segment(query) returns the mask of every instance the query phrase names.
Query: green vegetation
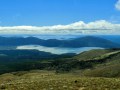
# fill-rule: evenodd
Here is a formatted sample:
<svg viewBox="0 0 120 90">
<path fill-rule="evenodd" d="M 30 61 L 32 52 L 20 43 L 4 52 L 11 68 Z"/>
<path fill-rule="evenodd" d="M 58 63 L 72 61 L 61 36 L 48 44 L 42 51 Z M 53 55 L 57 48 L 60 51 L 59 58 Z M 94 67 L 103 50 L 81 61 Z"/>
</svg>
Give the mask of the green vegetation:
<svg viewBox="0 0 120 90">
<path fill-rule="evenodd" d="M 1 60 L 0 67 L 0 72 L 1 74 L 9 72 L 23 71 L 36 70 L 36 69 L 43 70 L 55 70 L 57 74 L 58 73 L 66 73 L 75 71 L 79 71 L 81 72 L 80 75 L 88 76 L 105 77 L 120 77 L 120 68 L 119 70 L 120 64 L 120 50 L 118 49 L 107 49 L 103 50 L 99 49 L 100 50 L 96 49 L 98 50 L 93 50 L 87 51 L 73 57 L 65 56 L 65 55 L 54 58 L 48 59 L 44 59 L 46 58 L 39 60 L 35 60 L 39 58 L 39 55 L 34 58 L 33 51 L 28 53 L 26 52 L 22 53 L 23 51 L 18 53 L 14 55 L 15 52 L 11 53 L 7 52 L 5 53 L 8 53 L 13 56 L 14 56 L 19 60 L 9 60 L 6 62 L 5 62 Z M 32 55 L 32 58 L 31 56 L 30 60 L 24 58 L 20 58 L 21 56 L 25 57 L 25 55 Z M 0 57 L 4 57 L 6 56 L 2 56 Z M 44 54 L 39 54 L 41 55 L 45 54 L 43 53 Z M 19 58 L 17 57 L 20 56 Z M 12 59 L 11 57 L 10 59 Z"/>
<path fill-rule="evenodd" d="M 25 60 L 21 58 L 21 61 L 14 61 L 16 60 L 10 61 L 13 59 L 11 58 L 6 62 L 3 60 L 0 61 L 0 74 L 1 72 L 0 79 L 0 90 L 120 90 L 120 50 L 118 49 L 106 49 L 104 50 L 98 49 L 96 50 L 90 50 L 74 56 L 68 56 L 64 55 L 55 57 L 49 59 L 45 58 L 38 60 L 34 59 L 36 58 L 30 58 L 32 59 L 28 61 L 27 59 Z M 1 53 L 1 57 L 6 57 L 6 54 Z M 19 55 L 26 55 L 24 51 L 24 53 L 19 53 Z M 10 53 L 10 55 L 13 54 L 14 56 L 14 53 Z M 15 56 L 19 56 L 16 53 Z M 30 55 L 33 54 L 31 51 Z M 5 52 L 8 53 L 10 52 Z M 2 73 L 7 73 L 5 74 Z"/>
</svg>

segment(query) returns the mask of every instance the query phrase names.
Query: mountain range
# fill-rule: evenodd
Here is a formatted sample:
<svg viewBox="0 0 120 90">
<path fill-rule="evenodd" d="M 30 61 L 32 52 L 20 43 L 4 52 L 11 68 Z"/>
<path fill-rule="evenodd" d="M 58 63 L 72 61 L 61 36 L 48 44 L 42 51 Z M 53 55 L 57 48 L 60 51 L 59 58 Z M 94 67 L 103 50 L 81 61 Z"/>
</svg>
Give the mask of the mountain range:
<svg viewBox="0 0 120 90">
<path fill-rule="evenodd" d="M 51 39 L 45 40 L 34 37 L 25 37 L 27 38 L 21 37 L 0 37 L 0 46 L 14 46 L 29 45 L 39 45 L 49 47 L 58 47 L 73 48 L 88 47 L 95 47 L 110 48 L 119 48 L 120 46 L 120 44 L 109 40 L 105 39 L 101 37 L 93 36 L 86 36 L 84 37 L 71 39 L 63 40 Z"/>
</svg>

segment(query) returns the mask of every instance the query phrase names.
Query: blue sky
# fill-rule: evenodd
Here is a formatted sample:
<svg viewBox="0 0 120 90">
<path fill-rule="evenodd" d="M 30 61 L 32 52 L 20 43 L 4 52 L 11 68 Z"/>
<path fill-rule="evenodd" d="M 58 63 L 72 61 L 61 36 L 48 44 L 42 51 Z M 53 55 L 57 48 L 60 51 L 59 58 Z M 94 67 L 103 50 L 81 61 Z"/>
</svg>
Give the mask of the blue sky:
<svg viewBox="0 0 120 90">
<path fill-rule="evenodd" d="M 115 7 L 115 3 L 119 0 L 0 0 L 0 26 L 18 26 L 22 25 L 39 26 L 53 25 L 62 24 L 68 24 L 79 21 L 90 22 L 98 20 L 100 20 L 114 21 L 119 20 L 116 22 L 119 22 L 120 18 L 120 11 L 116 10 Z"/>
<path fill-rule="evenodd" d="M 83 34 L 119 34 L 120 36 L 120 0 L 0 0 L 0 34 L 76 34 L 80 35 Z"/>
</svg>

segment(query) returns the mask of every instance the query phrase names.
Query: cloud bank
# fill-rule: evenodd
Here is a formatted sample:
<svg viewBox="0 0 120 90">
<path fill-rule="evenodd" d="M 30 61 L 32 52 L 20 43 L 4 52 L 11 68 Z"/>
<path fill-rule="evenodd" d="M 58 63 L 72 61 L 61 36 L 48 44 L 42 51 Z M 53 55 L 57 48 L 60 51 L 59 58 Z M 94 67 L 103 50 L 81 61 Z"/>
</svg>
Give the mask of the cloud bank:
<svg viewBox="0 0 120 90">
<path fill-rule="evenodd" d="M 40 27 L 36 26 L 18 26 L 4 27 L 0 26 L 0 34 L 120 34 L 120 24 L 114 24 L 104 20 L 99 20 L 97 21 L 86 23 L 82 21 L 77 22 L 70 24 L 66 25 L 62 25 L 46 26 L 38 26 Z"/>
<path fill-rule="evenodd" d="M 118 0 L 116 4 L 115 5 L 116 9 L 119 10 L 120 10 L 120 0 Z"/>
</svg>

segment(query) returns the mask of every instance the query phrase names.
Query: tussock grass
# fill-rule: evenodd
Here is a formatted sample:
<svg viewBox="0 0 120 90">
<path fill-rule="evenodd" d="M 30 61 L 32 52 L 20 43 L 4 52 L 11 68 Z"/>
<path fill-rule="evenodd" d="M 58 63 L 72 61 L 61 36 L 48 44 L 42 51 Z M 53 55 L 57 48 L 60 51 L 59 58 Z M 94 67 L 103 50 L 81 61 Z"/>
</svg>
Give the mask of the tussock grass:
<svg viewBox="0 0 120 90">
<path fill-rule="evenodd" d="M 120 90 L 120 78 L 105 78 L 85 77 L 81 77 L 78 75 L 74 75 L 70 73 L 64 74 L 56 74 L 52 71 L 40 71 L 36 70 L 38 71 L 30 71 L 20 76 L 11 74 L 10 73 L 1 75 L 0 78 L 0 90 Z"/>
</svg>

